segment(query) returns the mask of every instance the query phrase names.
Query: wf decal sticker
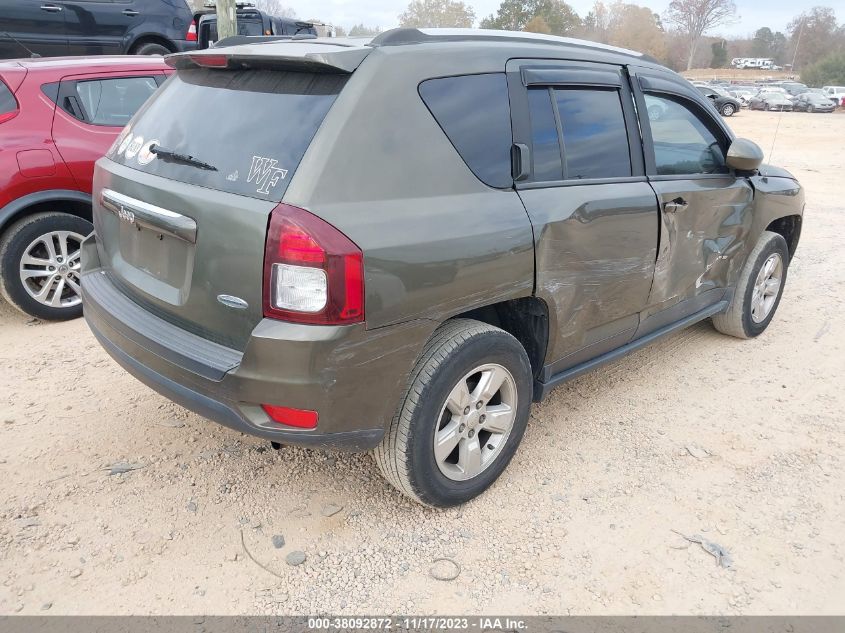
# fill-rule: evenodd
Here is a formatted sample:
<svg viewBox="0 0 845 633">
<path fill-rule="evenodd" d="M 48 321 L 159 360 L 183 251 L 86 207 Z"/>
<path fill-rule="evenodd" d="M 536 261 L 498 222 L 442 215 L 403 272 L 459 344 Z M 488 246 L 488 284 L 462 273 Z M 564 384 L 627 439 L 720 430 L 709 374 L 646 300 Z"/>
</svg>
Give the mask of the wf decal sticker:
<svg viewBox="0 0 845 633">
<path fill-rule="evenodd" d="M 251 166 L 248 175 L 247 182 L 256 184 L 258 193 L 266 195 L 270 193 L 270 189 L 276 186 L 279 180 L 285 178 L 288 170 L 277 167 L 278 163 L 277 159 L 264 158 L 266 157 L 253 156 Z"/>
</svg>

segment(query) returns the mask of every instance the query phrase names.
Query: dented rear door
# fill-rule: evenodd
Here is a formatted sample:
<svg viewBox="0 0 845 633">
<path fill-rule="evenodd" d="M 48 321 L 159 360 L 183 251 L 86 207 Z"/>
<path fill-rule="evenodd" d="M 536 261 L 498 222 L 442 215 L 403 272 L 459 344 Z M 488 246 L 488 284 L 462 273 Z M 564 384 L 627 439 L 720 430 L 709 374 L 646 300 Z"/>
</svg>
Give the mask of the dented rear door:
<svg viewBox="0 0 845 633">
<path fill-rule="evenodd" d="M 656 259 L 658 215 L 656 195 L 646 180 L 630 88 L 624 69 L 616 65 L 548 60 L 511 60 L 508 69 L 515 143 L 521 152 L 517 188 L 534 228 L 536 256 L 536 294 L 550 305 L 549 351 L 543 380 L 629 342 L 638 328 L 640 312 L 646 308 Z"/>
</svg>

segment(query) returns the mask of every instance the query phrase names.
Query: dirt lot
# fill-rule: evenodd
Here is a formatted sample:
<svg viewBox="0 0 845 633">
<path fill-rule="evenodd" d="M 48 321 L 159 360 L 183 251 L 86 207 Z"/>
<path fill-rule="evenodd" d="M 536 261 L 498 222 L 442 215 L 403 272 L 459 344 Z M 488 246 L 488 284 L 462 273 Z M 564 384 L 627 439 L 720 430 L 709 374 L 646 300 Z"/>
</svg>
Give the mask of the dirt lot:
<svg viewBox="0 0 845 633">
<path fill-rule="evenodd" d="M 383 481 L 369 455 L 345 455 L 295 449 L 271 451 L 267 443 L 223 429 L 165 400 L 127 375 L 98 346 L 82 320 L 57 324 L 33 322 L 3 306 L 0 310 L 0 473 L 0 613 L 256 613 L 361 612 L 598 614 L 737 613 L 842 613 L 845 590 L 844 492 L 845 488 L 845 280 L 841 264 L 845 231 L 845 115 L 784 114 L 773 161 L 793 171 L 808 189 L 804 234 L 777 317 L 765 335 L 751 343 L 724 337 L 706 322 L 557 389 L 545 403 L 534 407 L 524 442 L 508 471 L 489 492 L 461 509 L 439 512 L 410 504 Z M 744 111 L 730 120 L 738 134 L 755 139 L 769 152 L 779 115 Z M 461 572 L 452 582 L 433 579 L 430 567 L 439 556 L 458 562 Z M 727 552 L 726 566 L 678 533 L 712 542 Z M 306 553 L 304 565 L 290 566 L 284 558 L 294 550 Z M 140 469 L 110 476 L 109 467 L 123 461 Z M 272 537 L 281 535 L 286 544 L 275 548 Z"/>
</svg>

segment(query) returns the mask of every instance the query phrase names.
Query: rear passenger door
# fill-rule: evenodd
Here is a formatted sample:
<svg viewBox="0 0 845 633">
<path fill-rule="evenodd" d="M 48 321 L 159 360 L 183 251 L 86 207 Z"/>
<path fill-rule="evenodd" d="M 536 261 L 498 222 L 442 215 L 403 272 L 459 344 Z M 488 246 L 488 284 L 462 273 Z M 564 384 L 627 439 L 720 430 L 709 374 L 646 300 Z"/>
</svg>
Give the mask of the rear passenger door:
<svg viewBox="0 0 845 633">
<path fill-rule="evenodd" d="M 733 272 L 745 262 L 735 260 L 735 255 L 744 251 L 752 220 L 753 189 L 746 178 L 734 174 L 726 165 L 726 155 L 731 139 L 730 134 L 703 98 L 682 82 L 665 73 L 633 70 L 638 79 L 635 89 L 644 141 L 646 168 L 650 182 L 660 201 L 660 244 L 654 281 L 649 302 L 650 306 L 639 335 L 645 334 L 708 308 L 723 299 Z"/>
<path fill-rule="evenodd" d="M 536 255 L 536 294 L 550 305 L 549 365 L 542 380 L 629 342 L 638 328 L 640 312 L 646 308 L 654 270 L 657 245 L 658 208 L 655 194 L 647 182 L 632 96 L 626 72 L 620 65 L 541 60 L 510 60 L 508 70 L 514 137 L 515 184 L 534 228 Z"/>
</svg>

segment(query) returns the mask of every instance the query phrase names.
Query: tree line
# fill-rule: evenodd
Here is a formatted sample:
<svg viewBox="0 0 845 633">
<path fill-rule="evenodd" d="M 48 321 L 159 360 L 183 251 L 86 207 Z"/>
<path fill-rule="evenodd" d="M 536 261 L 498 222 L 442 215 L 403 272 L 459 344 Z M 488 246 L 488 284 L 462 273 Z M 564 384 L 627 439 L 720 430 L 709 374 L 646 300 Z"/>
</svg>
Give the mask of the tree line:
<svg viewBox="0 0 845 633">
<path fill-rule="evenodd" d="M 727 38 L 714 35 L 718 29 L 736 22 L 738 18 L 735 0 L 673 0 L 661 15 L 646 7 L 621 0 L 597 1 L 583 18 L 564 0 L 503 0 L 494 14 L 479 19 L 471 5 L 463 0 L 412 0 L 398 17 L 399 25 L 407 27 L 454 27 L 515 30 L 581 38 L 646 53 L 674 70 L 729 67 L 733 58 L 753 57 L 772 58 L 775 64 L 791 68 L 805 79 L 818 83 L 845 85 L 845 23 L 840 24 L 832 7 L 816 6 L 795 16 L 782 33 L 764 25 L 748 36 Z M 337 36 L 372 36 L 381 32 L 381 28 L 358 24 L 347 29 L 335 26 Z M 283 0 L 257 0 L 258 4 L 279 3 Z"/>
</svg>

